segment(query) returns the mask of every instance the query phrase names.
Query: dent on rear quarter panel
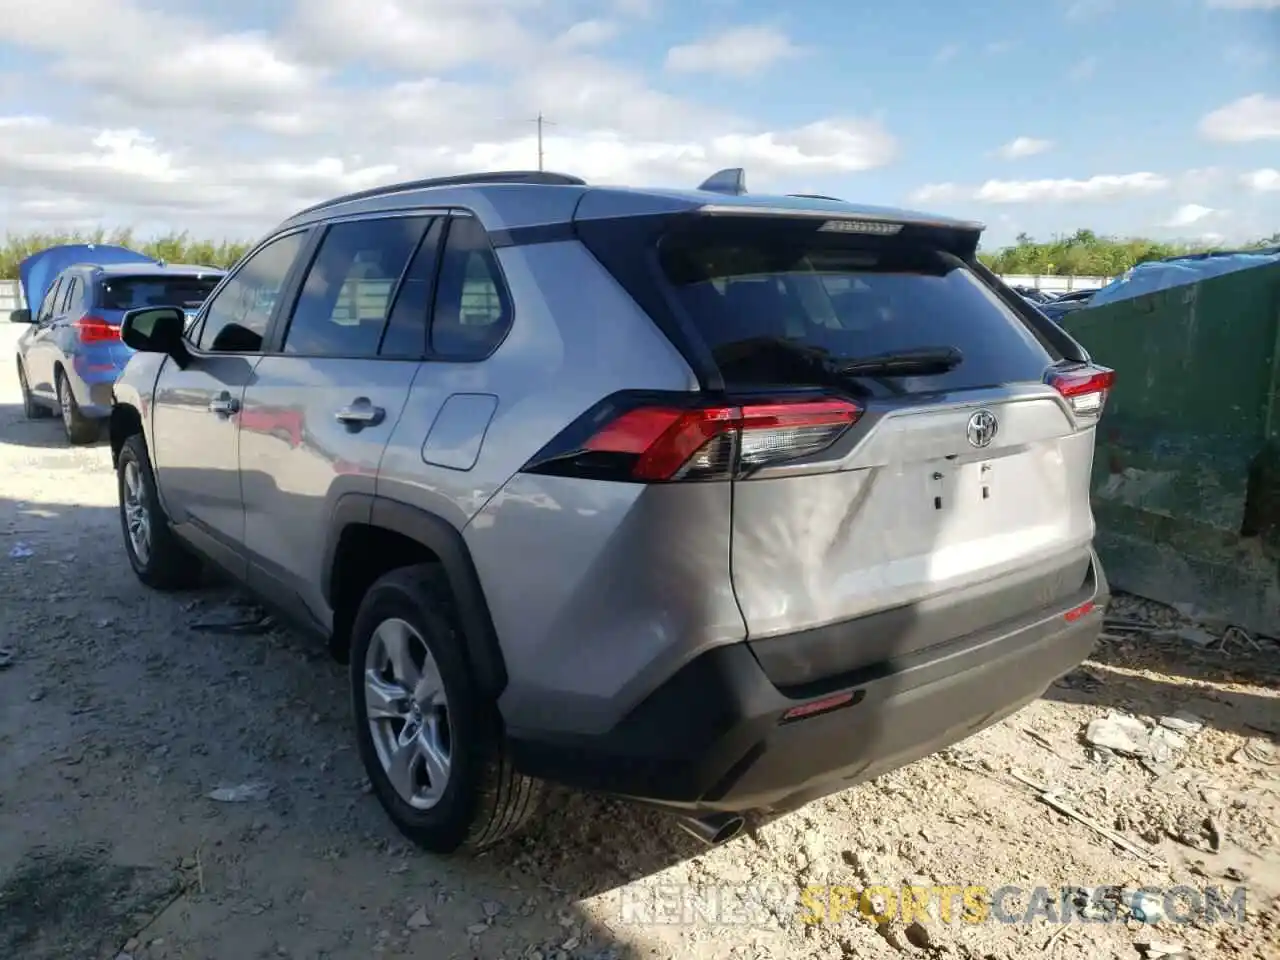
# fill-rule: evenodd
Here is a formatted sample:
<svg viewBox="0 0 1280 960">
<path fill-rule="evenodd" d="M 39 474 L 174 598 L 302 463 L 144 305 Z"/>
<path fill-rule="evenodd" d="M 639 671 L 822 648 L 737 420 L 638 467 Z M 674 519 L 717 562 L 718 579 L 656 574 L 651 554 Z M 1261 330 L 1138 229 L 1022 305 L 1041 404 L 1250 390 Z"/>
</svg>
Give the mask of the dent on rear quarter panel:
<svg viewBox="0 0 1280 960">
<path fill-rule="evenodd" d="M 729 547 L 732 494 L 729 483 L 642 485 L 523 474 L 512 480 L 478 515 L 465 533 L 486 592 L 504 652 L 509 680 L 499 704 L 508 727 L 589 734 L 604 732 L 685 663 L 712 646 L 741 641 L 746 633 L 729 577 Z"/>
</svg>

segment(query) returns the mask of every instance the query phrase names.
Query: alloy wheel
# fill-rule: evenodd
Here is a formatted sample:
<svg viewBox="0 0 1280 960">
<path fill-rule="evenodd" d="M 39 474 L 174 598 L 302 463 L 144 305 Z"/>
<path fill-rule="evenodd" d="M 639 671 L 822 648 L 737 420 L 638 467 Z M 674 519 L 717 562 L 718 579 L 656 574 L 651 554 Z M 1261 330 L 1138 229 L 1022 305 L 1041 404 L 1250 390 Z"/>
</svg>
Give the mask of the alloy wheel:
<svg viewBox="0 0 1280 960">
<path fill-rule="evenodd" d="M 382 767 L 398 797 L 416 809 L 427 810 L 438 804 L 448 783 L 452 758 L 452 743 L 447 701 L 439 668 L 425 641 L 416 629 L 403 619 L 389 618 L 378 625 L 371 638 L 364 664 L 364 695 L 367 720 L 374 748 Z"/>
</svg>

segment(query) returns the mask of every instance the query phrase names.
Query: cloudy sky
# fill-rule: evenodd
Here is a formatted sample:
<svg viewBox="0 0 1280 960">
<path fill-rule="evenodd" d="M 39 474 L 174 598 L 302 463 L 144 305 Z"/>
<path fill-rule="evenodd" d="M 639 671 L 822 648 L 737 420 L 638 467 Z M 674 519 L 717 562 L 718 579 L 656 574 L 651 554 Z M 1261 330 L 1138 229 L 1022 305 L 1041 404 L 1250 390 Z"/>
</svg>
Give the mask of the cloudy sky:
<svg viewBox="0 0 1280 960">
<path fill-rule="evenodd" d="M 865 202 L 912 205 L 981 219 L 990 225 L 987 246 L 1009 241 L 1021 230 L 1043 238 L 1085 226 L 1100 232 L 1192 239 L 1210 235 L 1234 242 L 1280 231 L 1280 0 L 911 0 L 881 4 L 822 0 L 367 0 L 0 0 L 0 232 L 125 224 L 146 233 L 178 228 L 214 238 L 253 238 L 290 211 L 325 197 L 383 182 L 469 170 L 536 167 L 535 114 L 547 114 L 546 165 L 600 183 L 693 185 L 721 166 L 745 166 L 751 191 L 819 191 Z"/>
</svg>

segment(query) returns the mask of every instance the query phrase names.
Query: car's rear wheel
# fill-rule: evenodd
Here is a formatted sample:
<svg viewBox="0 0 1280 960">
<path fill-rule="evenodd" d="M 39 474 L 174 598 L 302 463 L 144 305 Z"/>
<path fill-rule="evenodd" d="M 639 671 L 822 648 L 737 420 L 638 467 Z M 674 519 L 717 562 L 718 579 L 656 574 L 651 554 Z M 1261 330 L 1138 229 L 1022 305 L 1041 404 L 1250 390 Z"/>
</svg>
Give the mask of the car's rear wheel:
<svg viewBox="0 0 1280 960">
<path fill-rule="evenodd" d="M 65 431 L 70 443 L 77 445 L 92 443 L 101 437 L 101 423 L 97 420 L 85 417 L 79 408 L 64 372 L 60 368 L 56 375 L 56 389 L 58 402 Z"/>
<path fill-rule="evenodd" d="M 23 363 L 19 360 L 17 364 L 17 369 L 23 404 L 24 416 L 28 419 L 41 419 L 51 417 L 53 412 L 37 401 L 31 393 L 25 369 Z"/>
<path fill-rule="evenodd" d="M 126 552 L 136 575 L 145 585 L 162 590 L 176 590 L 198 585 L 204 565 L 174 535 L 158 498 L 156 485 L 144 439 L 136 433 L 124 442 L 117 461 L 119 507 Z"/>
<path fill-rule="evenodd" d="M 379 579 L 364 597 L 353 625 L 350 670 L 357 739 L 361 757 L 376 796 L 397 828 L 413 842 L 431 852 L 443 854 L 486 848 L 517 831 L 540 806 L 544 784 L 514 771 L 503 749 L 496 707 L 477 690 L 463 652 L 463 639 L 448 582 L 438 565 L 428 564 L 393 571 Z"/>
</svg>

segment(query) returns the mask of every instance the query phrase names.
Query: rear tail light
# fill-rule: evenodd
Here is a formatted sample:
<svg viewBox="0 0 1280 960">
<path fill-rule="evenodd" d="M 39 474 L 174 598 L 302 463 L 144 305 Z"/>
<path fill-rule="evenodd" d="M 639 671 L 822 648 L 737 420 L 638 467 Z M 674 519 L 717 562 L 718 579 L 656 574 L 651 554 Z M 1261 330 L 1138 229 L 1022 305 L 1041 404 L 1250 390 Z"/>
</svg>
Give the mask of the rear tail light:
<svg viewBox="0 0 1280 960">
<path fill-rule="evenodd" d="M 1102 415 L 1107 398 L 1115 380 L 1115 371 L 1095 365 L 1087 365 L 1082 367 L 1052 372 L 1048 378 L 1049 384 L 1059 391 L 1067 400 L 1077 418 L 1085 420 L 1096 420 Z"/>
<path fill-rule="evenodd" d="M 819 453 L 828 447 L 861 416 L 862 408 L 842 398 L 775 399 L 761 402 L 694 404 L 684 397 L 644 398 L 618 396 L 599 404 L 539 452 L 524 469 L 528 472 L 635 482 L 666 482 L 684 480 L 720 480 L 741 477 L 759 469 Z"/>
<path fill-rule="evenodd" d="M 73 326 L 81 343 L 92 343 L 118 340 L 120 336 L 119 327 L 111 324 L 99 317 L 91 316 L 85 316 L 76 321 Z"/>
</svg>

